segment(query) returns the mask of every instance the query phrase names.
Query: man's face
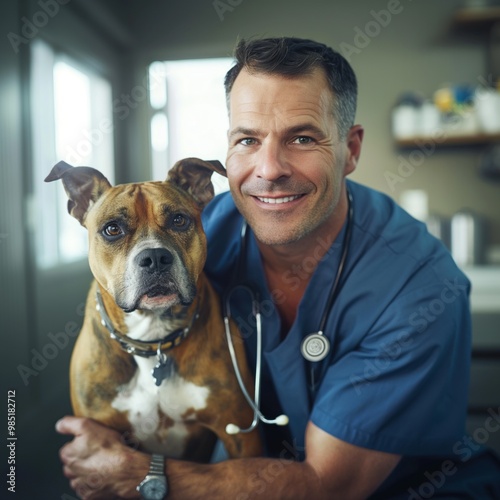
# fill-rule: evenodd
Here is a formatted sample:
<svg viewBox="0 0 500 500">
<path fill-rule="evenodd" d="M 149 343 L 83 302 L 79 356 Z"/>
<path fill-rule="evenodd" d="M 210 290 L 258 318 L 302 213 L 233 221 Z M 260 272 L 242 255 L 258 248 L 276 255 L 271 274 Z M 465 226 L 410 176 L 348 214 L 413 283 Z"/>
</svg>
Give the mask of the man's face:
<svg viewBox="0 0 500 500">
<path fill-rule="evenodd" d="M 226 165 L 231 191 L 237 207 L 249 223 L 260 242 L 270 245 L 283 245 L 295 242 L 307 235 L 338 229 L 342 215 L 335 212 L 341 195 L 344 176 L 356 167 L 347 145 L 349 140 L 340 141 L 333 115 L 333 96 L 322 70 L 318 69 L 309 75 L 291 78 L 253 73 L 242 70 L 235 81 L 230 96 L 230 125 L 228 134 L 229 146 Z"/>
</svg>

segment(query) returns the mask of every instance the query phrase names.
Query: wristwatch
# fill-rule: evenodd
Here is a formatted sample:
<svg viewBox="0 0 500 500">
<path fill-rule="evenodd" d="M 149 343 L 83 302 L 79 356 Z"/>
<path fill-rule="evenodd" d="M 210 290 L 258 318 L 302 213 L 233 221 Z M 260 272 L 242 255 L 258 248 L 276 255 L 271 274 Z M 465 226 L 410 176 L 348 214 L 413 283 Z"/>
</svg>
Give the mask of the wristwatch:
<svg viewBox="0 0 500 500">
<path fill-rule="evenodd" d="M 165 464 L 165 460 L 163 456 L 158 454 L 153 454 L 151 459 L 149 472 L 141 483 L 137 487 L 137 492 L 138 490 L 144 500 L 163 500 L 166 496 L 168 492 L 168 485 L 164 470 Z"/>
</svg>

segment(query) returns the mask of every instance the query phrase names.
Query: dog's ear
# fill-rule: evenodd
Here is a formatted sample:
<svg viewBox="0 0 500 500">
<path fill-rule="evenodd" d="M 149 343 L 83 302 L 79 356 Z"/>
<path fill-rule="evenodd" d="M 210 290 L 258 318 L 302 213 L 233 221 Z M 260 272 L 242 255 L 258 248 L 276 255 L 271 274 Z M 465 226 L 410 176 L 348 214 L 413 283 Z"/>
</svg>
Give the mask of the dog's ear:
<svg viewBox="0 0 500 500">
<path fill-rule="evenodd" d="M 89 209 L 105 191 L 111 187 L 109 182 L 104 175 L 97 170 L 90 167 L 73 167 L 65 162 L 61 161 L 54 166 L 49 174 L 45 179 L 45 182 L 50 182 L 61 179 L 68 197 L 68 212 L 82 224 Z"/>
<path fill-rule="evenodd" d="M 206 161 L 196 158 L 185 158 L 175 163 L 173 167 L 168 171 L 167 181 L 172 183 L 189 193 L 195 200 L 202 209 L 214 196 L 214 189 L 211 181 L 211 177 L 214 171 L 225 177 L 226 171 L 220 162 L 216 160 Z"/>
</svg>

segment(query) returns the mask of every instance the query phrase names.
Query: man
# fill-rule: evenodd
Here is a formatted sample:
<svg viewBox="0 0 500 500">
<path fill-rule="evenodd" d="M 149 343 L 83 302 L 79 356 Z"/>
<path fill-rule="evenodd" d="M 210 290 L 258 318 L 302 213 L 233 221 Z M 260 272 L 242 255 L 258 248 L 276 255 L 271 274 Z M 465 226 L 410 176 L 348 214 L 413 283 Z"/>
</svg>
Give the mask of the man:
<svg viewBox="0 0 500 500">
<path fill-rule="evenodd" d="M 356 79 L 347 61 L 326 46 L 307 40 L 288 38 L 240 42 L 236 52 L 236 63 L 226 77 L 230 124 L 227 169 L 231 192 L 216 198 L 204 213 L 209 246 L 207 270 L 218 290 L 224 295 L 233 284 L 252 282 L 263 312 L 263 376 L 262 411 L 269 419 L 286 412 L 291 423 L 285 428 L 263 425 L 268 457 L 232 460 L 206 465 L 166 460 L 169 498 L 267 498 L 280 499 L 412 498 L 447 497 L 469 492 L 471 498 L 488 498 L 500 489 L 489 454 L 476 448 L 468 454 L 463 451 L 470 350 L 469 283 L 437 240 L 387 197 L 345 179 L 356 167 L 360 154 L 364 128 L 354 124 L 357 88 Z M 76 490 L 87 491 L 85 498 L 134 497 L 136 486 L 146 476 L 150 457 L 124 446 L 118 434 L 89 420 L 67 417 L 56 424 L 59 432 L 76 436 L 61 451 L 64 470 Z M 231 310 L 245 338 L 251 365 L 255 365 L 255 323 L 249 298 L 240 293 L 232 295 Z M 307 361 L 300 353 L 315 357 L 319 346 L 327 355 L 320 361 Z M 311 350 L 303 343 L 325 323 L 324 332 L 317 333 Z M 250 224 L 244 243 L 239 236 L 243 218 Z"/>
</svg>

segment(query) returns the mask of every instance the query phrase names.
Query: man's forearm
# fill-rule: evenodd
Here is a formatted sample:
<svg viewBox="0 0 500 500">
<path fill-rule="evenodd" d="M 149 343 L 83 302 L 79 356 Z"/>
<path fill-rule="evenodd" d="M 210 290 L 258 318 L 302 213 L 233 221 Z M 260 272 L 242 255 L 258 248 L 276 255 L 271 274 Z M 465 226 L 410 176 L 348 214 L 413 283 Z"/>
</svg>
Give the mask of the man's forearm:
<svg viewBox="0 0 500 500">
<path fill-rule="evenodd" d="M 320 499 L 326 495 L 321 493 L 320 482 L 313 468 L 306 463 L 283 459 L 255 458 L 234 459 L 214 464 L 201 464 L 172 460 L 167 460 L 166 469 L 169 486 L 169 499 L 195 499 L 218 498 L 239 500 L 264 498 L 289 499 L 316 498 Z"/>
<path fill-rule="evenodd" d="M 202 464 L 171 459 L 167 459 L 165 469 L 169 489 L 168 498 L 173 500 L 222 499 L 226 500 L 267 499 L 290 499 L 297 500 L 309 498 L 321 499 L 326 498 L 331 499 L 333 494 L 322 491 L 321 483 L 313 467 L 306 462 L 297 462 L 290 458 L 242 458 L 229 460 L 213 464 Z M 127 459 L 121 463 L 120 469 L 129 471 L 123 482 L 119 480 L 114 482 L 117 493 L 125 498 L 141 498 L 135 488 L 147 473 L 150 456 L 137 451 L 129 450 Z"/>
</svg>

